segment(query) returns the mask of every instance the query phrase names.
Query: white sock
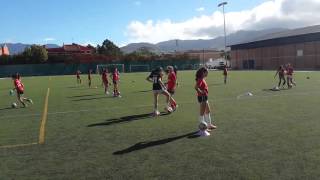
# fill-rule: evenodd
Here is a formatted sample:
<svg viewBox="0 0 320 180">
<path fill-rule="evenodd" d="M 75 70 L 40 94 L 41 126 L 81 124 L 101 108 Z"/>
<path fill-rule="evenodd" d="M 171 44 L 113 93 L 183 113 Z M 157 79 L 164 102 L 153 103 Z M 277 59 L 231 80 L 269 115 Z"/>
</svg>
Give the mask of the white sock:
<svg viewBox="0 0 320 180">
<path fill-rule="evenodd" d="M 199 123 L 204 122 L 205 121 L 204 116 L 199 116 Z"/>
<path fill-rule="evenodd" d="M 205 114 L 204 117 L 206 122 L 211 125 L 212 124 L 212 120 L 210 114 L 209 112 L 209 114 Z"/>
</svg>

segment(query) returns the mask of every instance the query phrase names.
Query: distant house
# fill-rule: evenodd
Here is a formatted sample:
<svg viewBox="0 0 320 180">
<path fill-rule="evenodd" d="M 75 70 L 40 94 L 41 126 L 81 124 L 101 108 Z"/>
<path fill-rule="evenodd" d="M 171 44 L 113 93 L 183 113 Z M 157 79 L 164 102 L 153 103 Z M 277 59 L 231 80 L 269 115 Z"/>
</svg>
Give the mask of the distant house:
<svg viewBox="0 0 320 180">
<path fill-rule="evenodd" d="M 10 54 L 8 47 L 5 45 L 4 46 L 0 46 L 0 56 L 9 56 Z"/>
<path fill-rule="evenodd" d="M 56 48 L 47 48 L 48 55 L 79 55 L 79 54 L 83 55 L 87 55 L 94 54 L 96 50 L 94 47 L 90 46 L 88 46 L 88 47 L 73 43 L 74 44 L 68 45 L 63 45 L 62 47 Z"/>
<path fill-rule="evenodd" d="M 189 50 L 191 51 L 186 51 L 185 54 L 186 54 L 191 58 L 195 58 L 200 60 L 201 61 L 206 62 L 215 60 L 221 58 L 221 52 L 216 50 Z"/>
</svg>

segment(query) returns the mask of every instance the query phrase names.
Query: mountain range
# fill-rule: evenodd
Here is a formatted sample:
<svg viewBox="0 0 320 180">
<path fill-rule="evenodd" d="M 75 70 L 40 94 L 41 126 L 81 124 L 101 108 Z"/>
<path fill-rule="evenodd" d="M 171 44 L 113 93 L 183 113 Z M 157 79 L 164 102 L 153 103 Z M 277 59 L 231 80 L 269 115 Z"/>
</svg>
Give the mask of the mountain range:
<svg viewBox="0 0 320 180">
<path fill-rule="evenodd" d="M 141 49 L 147 49 L 155 53 L 164 53 L 177 51 L 200 50 L 220 50 L 224 49 L 224 39 L 223 35 L 213 39 L 203 40 L 204 39 L 195 40 L 172 40 L 160 42 L 156 44 L 148 43 L 132 43 L 126 46 L 120 48 L 125 53 L 130 53 L 135 51 L 139 51 Z M 246 31 L 242 30 L 228 35 L 227 38 L 227 45 L 238 44 L 240 43 L 252 41 L 260 37 L 270 34 L 287 30 L 289 29 L 275 28 L 276 29 L 271 29 L 256 31 Z M 22 53 L 26 47 L 30 47 L 30 44 L 14 43 L 6 43 L 9 49 L 11 55 Z M 47 44 L 46 46 L 50 48 L 56 48 L 60 46 L 54 44 Z M 4 44 L 2 43 L 0 46 Z"/>
<path fill-rule="evenodd" d="M 220 50 L 224 49 L 224 39 L 223 35 L 213 39 L 203 40 L 204 39 L 195 40 L 172 40 L 161 42 L 156 44 L 146 43 L 133 43 L 123 47 L 120 49 L 125 53 L 130 53 L 138 50 L 142 48 L 146 48 L 156 53 L 167 52 L 181 51 L 196 50 Z M 287 30 L 287 29 L 278 28 L 274 29 L 270 29 L 257 31 L 239 31 L 231 34 L 227 36 L 227 45 L 238 44 L 240 43 L 252 41 L 260 37 L 270 34 Z"/>
</svg>

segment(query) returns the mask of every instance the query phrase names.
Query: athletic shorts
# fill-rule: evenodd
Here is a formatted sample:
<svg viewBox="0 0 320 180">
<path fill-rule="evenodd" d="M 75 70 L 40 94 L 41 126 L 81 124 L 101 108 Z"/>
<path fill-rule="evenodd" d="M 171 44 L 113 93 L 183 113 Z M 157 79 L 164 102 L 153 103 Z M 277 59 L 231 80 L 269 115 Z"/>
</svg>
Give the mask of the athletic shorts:
<svg viewBox="0 0 320 180">
<path fill-rule="evenodd" d="M 113 84 L 118 84 L 118 81 L 113 80 Z"/>
<path fill-rule="evenodd" d="M 22 95 L 24 94 L 24 91 L 19 91 L 18 89 L 17 94 Z"/>
<path fill-rule="evenodd" d="M 198 102 L 201 103 L 209 101 L 208 100 L 208 96 L 198 96 Z"/>
<path fill-rule="evenodd" d="M 109 81 L 108 83 L 108 81 L 103 81 L 104 85 L 107 86 L 108 86 Z"/>
<path fill-rule="evenodd" d="M 287 75 L 287 79 L 288 78 L 292 79 L 293 76 L 291 75 Z"/>
<path fill-rule="evenodd" d="M 175 93 L 175 90 L 171 89 L 166 90 L 172 95 L 176 94 Z"/>
<path fill-rule="evenodd" d="M 162 90 L 153 90 L 153 93 L 161 94 L 165 91 L 161 89 Z"/>
<path fill-rule="evenodd" d="M 77 76 L 77 79 L 80 79 L 80 76 Z"/>
</svg>

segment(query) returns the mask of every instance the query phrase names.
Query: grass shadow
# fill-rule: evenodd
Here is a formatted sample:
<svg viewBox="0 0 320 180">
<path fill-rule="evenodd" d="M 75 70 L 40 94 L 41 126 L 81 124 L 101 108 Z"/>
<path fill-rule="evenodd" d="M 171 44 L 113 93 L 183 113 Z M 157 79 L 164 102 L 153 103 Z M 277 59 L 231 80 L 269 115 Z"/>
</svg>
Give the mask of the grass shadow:
<svg viewBox="0 0 320 180">
<path fill-rule="evenodd" d="M 267 92 L 278 92 L 282 91 L 291 90 L 286 88 L 284 89 L 282 88 L 278 90 L 276 90 L 272 88 L 268 89 L 262 89 L 262 91 Z"/>
<path fill-rule="evenodd" d="M 162 145 L 176 141 L 180 139 L 186 138 L 196 138 L 200 136 L 196 136 L 197 131 L 195 132 L 189 133 L 182 135 L 174 137 L 167 138 L 159 140 L 154 141 L 140 142 L 132 146 L 122 150 L 114 152 L 113 155 L 122 155 L 127 154 L 132 152 L 141 150 L 153 147 Z"/>
<path fill-rule="evenodd" d="M 112 98 L 116 98 L 112 96 L 103 96 L 105 97 L 101 97 L 87 98 L 77 99 L 71 100 L 75 102 L 82 101 L 87 101 L 101 99 Z"/>
<path fill-rule="evenodd" d="M 141 91 L 137 91 L 133 93 L 141 93 L 152 92 L 152 90 L 143 90 Z"/>
<path fill-rule="evenodd" d="M 98 94 L 90 94 L 84 95 L 72 96 L 67 97 L 69 98 L 76 98 L 89 97 L 100 95 L 102 95 L 102 93 Z"/>
<path fill-rule="evenodd" d="M 6 108 L 0 108 L 0 111 L 4 110 L 15 109 L 15 108 L 8 107 Z"/>
<path fill-rule="evenodd" d="M 125 116 L 123 117 L 110 119 L 106 120 L 106 122 L 91 124 L 86 127 L 90 127 L 105 126 L 106 126 L 114 124 L 123 123 L 139 120 L 145 119 L 153 117 L 153 115 L 152 113 L 149 113 L 145 114 L 141 114 L 137 115 Z M 169 115 L 169 113 L 161 113 L 160 116 L 164 116 Z"/>
</svg>

